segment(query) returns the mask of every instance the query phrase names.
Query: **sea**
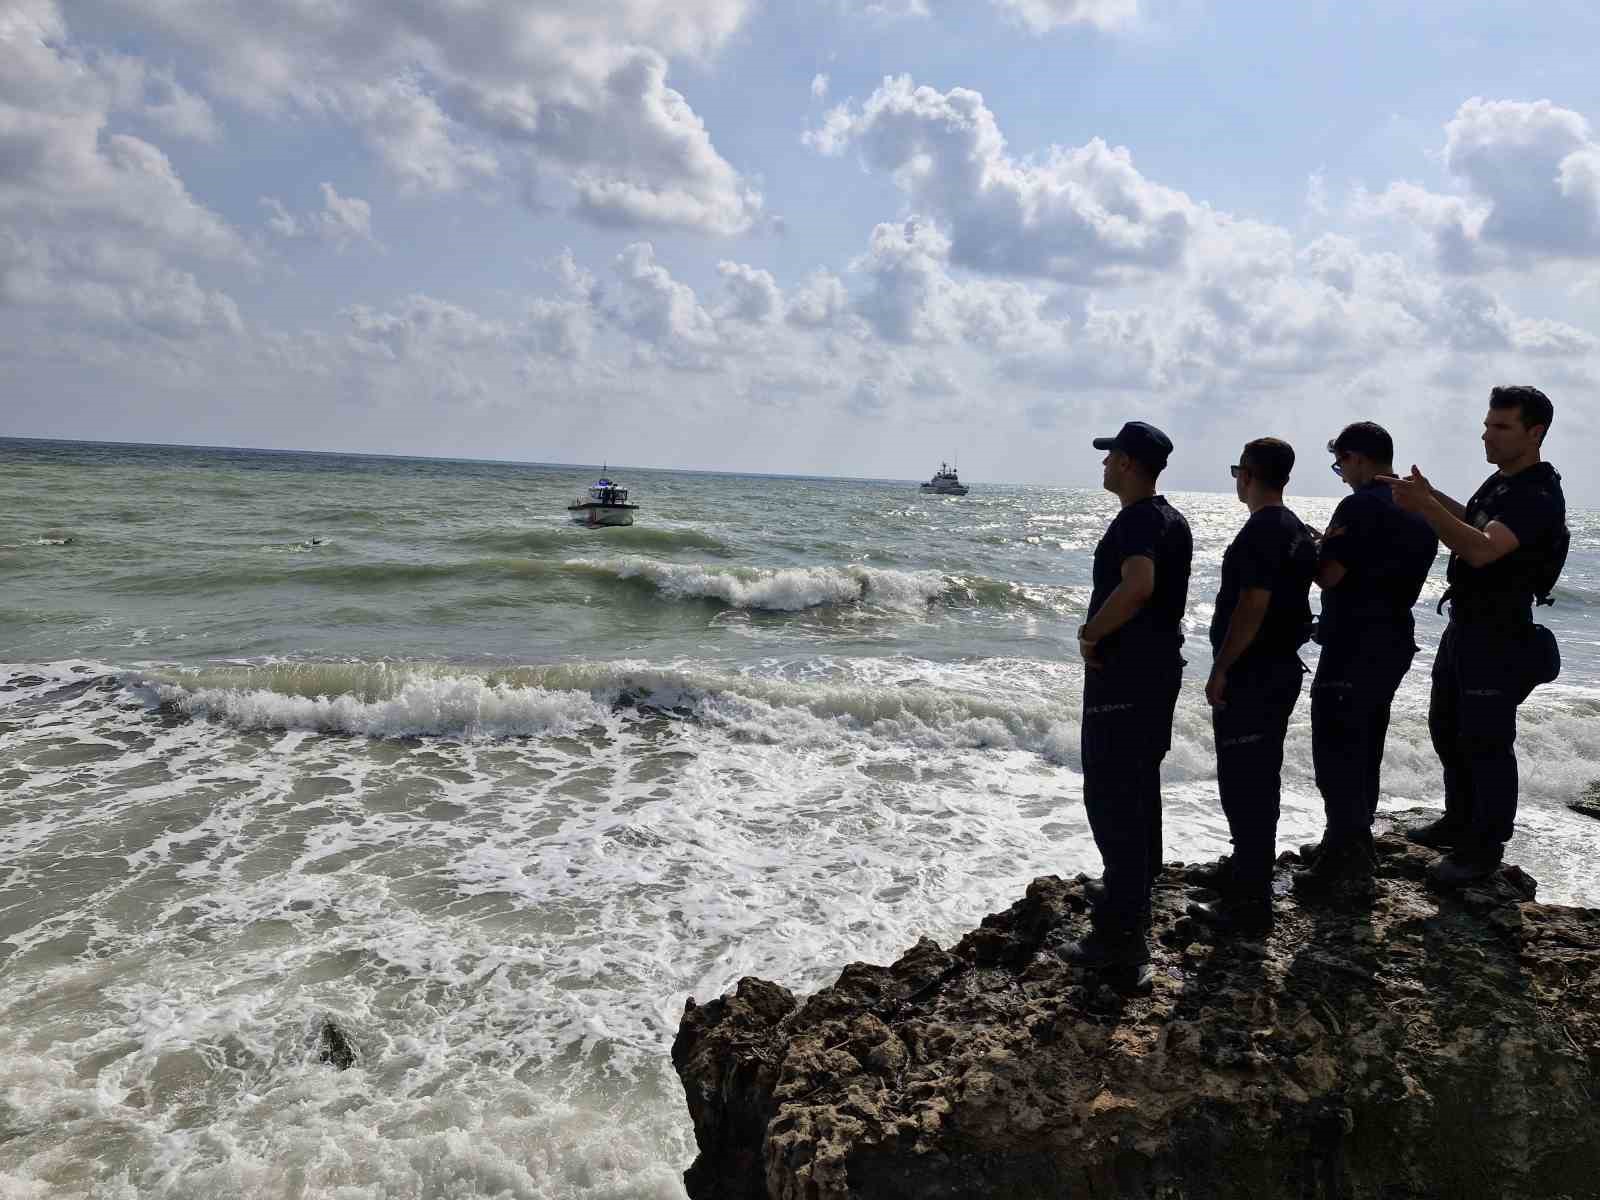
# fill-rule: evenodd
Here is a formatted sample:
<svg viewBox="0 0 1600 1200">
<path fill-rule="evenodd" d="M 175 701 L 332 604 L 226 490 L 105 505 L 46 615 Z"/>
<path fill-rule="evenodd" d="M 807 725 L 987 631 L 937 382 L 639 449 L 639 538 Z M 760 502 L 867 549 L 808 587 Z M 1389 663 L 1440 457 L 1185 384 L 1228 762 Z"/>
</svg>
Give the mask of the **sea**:
<svg viewBox="0 0 1600 1200">
<path fill-rule="evenodd" d="M 1040 875 L 1099 871 L 1080 797 L 1078 626 L 1090 593 L 1091 553 L 1117 502 L 1100 491 L 975 482 L 968 497 L 920 495 L 915 483 L 611 468 L 641 506 L 632 528 L 580 529 L 563 511 L 597 467 L 0 439 L 0 1200 L 70 1197 L 406 1197 L 675 1200 L 696 1147 L 669 1051 L 687 997 L 709 1000 L 752 973 L 803 992 L 831 982 L 849 961 L 889 961 L 925 935 L 948 944 Z M 1521 814 L 1509 855 L 1536 877 L 1545 901 L 1600 904 L 1595 823 L 1566 809 L 1600 773 L 1600 513 L 1572 511 L 1573 551 L 1554 606 L 1539 611 L 1561 640 L 1565 671 L 1520 711 Z M 1164 776 L 1168 859 L 1205 860 L 1227 850 L 1203 689 L 1220 556 L 1246 514 L 1232 494 L 1171 494 L 1196 534 L 1186 678 Z M 1439 805 L 1441 782 L 1425 724 L 1428 670 L 1441 632 L 1442 557 L 1418 607 L 1420 653 L 1397 698 L 1384 770 L 1384 808 Z M 1280 849 L 1320 834 L 1304 693 L 1288 737 Z M 357 1061 L 340 1071 L 319 1053 L 329 1020 L 348 1038 Z M 1321 526 L 1337 501 L 1290 491 L 1290 507 Z"/>
</svg>

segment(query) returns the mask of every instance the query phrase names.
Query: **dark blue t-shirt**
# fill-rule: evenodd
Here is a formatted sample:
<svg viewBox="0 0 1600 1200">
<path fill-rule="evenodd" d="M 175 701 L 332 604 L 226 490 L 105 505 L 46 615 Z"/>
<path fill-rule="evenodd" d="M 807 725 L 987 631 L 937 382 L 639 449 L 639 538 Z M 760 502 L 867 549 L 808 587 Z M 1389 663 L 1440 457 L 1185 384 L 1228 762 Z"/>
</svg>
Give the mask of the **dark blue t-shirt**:
<svg viewBox="0 0 1600 1200">
<path fill-rule="evenodd" d="M 1191 530 L 1184 516 L 1159 495 L 1123 507 L 1107 529 L 1095 550 L 1093 573 L 1094 587 L 1087 614 L 1092 618 L 1120 582 L 1123 562 L 1131 556 L 1146 556 L 1154 562 L 1154 594 L 1125 625 L 1101 641 L 1098 652 L 1107 662 L 1117 657 L 1154 656 L 1176 651 L 1184 639 L 1181 627 L 1186 608 L 1193 549 Z"/>
<path fill-rule="evenodd" d="M 1316 638 L 1323 647 L 1347 647 L 1359 643 L 1374 648 L 1392 644 L 1408 652 L 1413 648 L 1414 620 L 1412 612 L 1440 546 L 1436 535 L 1423 517 L 1400 509 L 1394 502 L 1390 485 L 1375 481 L 1356 490 L 1337 506 L 1320 549 L 1320 561 L 1341 563 L 1346 573 L 1337 586 L 1324 591 Z"/>
<path fill-rule="evenodd" d="M 1309 589 L 1316 572 L 1317 551 L 1313 533 L 1293 512 L 1279 505 L 1261 509 L 1250 517 L 1223 555 L 1220 587 L 1209 632 L 1214 653 L 1221 648 L 1242 590 L 1262 587 L 1270 592 L 1269 604 L 1260 629 L 1240 661 L 1293 653 L 1309 638 L 1311 623 Z"/>
<path fill-rule="evenodd" d="M 1485 567 L 1473 567 L 1452 553 L 1448 570 L 1454 616 L 1469 619 L 1481 615 L 1527 619 L 1535 598 L 1544 596 L 1554 584 L 1565 561 L 1570 538 L 1565 518 L 1565 503 L 1560 474 L 1549 464 L 1541 462 L 1508 477 L 1495 473 L 1473 494 L 1466 506 L 1465 521 L 1481 531 L 1494 521 L 1505 525 L 1518 539 L 1517 549 Z"/>
</svg>

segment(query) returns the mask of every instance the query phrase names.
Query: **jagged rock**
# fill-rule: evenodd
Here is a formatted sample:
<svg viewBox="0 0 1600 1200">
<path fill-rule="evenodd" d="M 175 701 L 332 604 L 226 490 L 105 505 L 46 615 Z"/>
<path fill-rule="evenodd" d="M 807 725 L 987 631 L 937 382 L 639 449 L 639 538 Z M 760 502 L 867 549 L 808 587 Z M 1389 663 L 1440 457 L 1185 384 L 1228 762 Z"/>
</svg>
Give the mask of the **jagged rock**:
<svg viewBox="0 0 1600 1200">
<path fill-rule="evenodd" d="M 1567 806 L 1570 810 L 1589 817 L 1600 819 L 1600 799 L 1586 799 L 1577 801 L 1569 802 Z"/>
<path fill-rule="evenodd" d="M 890 967 L 850 964 L 834 984 L 801 1001 L 779 986 L 747 977 L 730 996 L 687 1007 L 673 1050 L 701 1152 L 684 1177 L 692 1200 L 936 1200 L 1114 1197 L 1174 1200 L 1293 1197 L 1320 1200 L 1600 1198 L 1600 911 L 1532 904 L 1533 881 L 1514 867 L 1457 894 L 1429 891 L 1423 872 L 1435 854 L 1394 834 L 1380 835 L 1376 893 L 1369 907 L 1319 907 L 1282 897 L 1274 933 L 1258 942 L 1214 943 L 1182 910 L 1198 893 L 1182 867 L 1168 866 L 1155 889 L 1152 928 L 1157 983 L 1149 996 L 1123 996 L 1095 975 L 1062 963 L 1055 950 L 1086 926 L 1081 882 L 1042 877 L 1007 912 L 991 915 L 948 952 L 926 938 Z"/>
<path fill-rule="evenodd" d="M 327 1063 L 342 1071 L 353 1065 L 357 1059 L 356 1051 L 344 1033 L 331 1018 L 326 1018 L 322 1026 L 319 1037 L 318 1053 L 320 1061 Z"/>
</svg>

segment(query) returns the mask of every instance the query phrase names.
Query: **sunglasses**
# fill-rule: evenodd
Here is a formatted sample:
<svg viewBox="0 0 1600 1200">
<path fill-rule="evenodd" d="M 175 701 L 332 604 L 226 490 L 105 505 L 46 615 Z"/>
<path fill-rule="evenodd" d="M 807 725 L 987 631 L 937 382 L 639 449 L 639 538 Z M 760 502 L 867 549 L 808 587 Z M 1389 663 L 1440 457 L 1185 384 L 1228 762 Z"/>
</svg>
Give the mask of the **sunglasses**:
<svg viewBox="0 0 1600 1200">
<path fill-rule="evenodd" d="M 1338 463 L 1336 462 L 1331 465 L 1331 469 L 1334 474 L 1342 480 L 1344 477 L 1344 468 Z"/>
</svg>

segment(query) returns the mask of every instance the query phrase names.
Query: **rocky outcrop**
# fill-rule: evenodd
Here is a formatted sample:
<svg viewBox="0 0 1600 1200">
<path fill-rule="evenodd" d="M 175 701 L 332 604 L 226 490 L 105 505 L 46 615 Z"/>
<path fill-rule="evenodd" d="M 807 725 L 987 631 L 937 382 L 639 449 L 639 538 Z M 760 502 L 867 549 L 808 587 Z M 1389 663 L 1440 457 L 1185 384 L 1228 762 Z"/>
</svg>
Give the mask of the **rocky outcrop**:
<svg viewBox="0 0 1600 1200">
<path fill-rule="evenodd" d="M 1155 889 L 1153 928 L 1157 982 L 1148 995 L 1126 996 L 1058 958 L 1057 947 L 1087 927 L 1081 881 L 1039 878 L 1008 911 L 990 916 L 949 951 L 925 939 L 889 967 L 850 964 L 832 986 L 800 1001 L 780 986 L 747 977 L 730 994 L 701 1005 L 688 1001 L 673 1051 L 701 1151 L 684 1178 L 692 1200 L 927 1200 L 1116 1197 L 1178 1200 L 1289 1197 L 1319 1200 L 1600 1197 L 1600 911 L 1533 904 L 1533 882 L 1515 868 L 1454 895 L 1429 891 L 1423 875 L 1432 853 L 1391 834 L 1381 836 L 1377 895 L 1370 905 L 1318 907 L 1281 897 L 1275 931 L 1263 941 L 1217 942 L 1182 913 L 1200 872 L 1169 866 Z"/>
</svg>

